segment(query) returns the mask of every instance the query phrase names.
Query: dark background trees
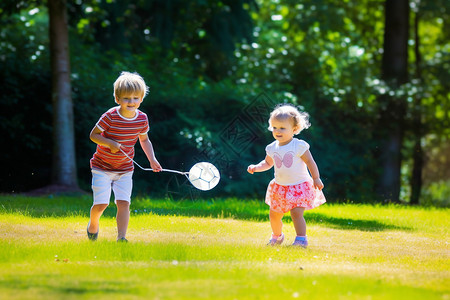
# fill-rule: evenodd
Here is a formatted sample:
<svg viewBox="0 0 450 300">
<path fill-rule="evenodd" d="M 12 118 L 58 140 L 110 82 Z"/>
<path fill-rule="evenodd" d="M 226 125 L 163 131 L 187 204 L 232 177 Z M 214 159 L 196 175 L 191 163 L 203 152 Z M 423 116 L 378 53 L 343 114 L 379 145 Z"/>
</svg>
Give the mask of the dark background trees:
<svg viewBox="0 0 450 300">
<path fill-rule="evenodd" d="M 401 150 L 404 136 L 406 107 L 406 98 L 392 96 L 388 94 L 384 94 L 377 99 L 381 103 L 379 112 L 380 116 L 377 137 L 380 141 L 379 155 L 378 156 L 382 169 L 380 176 L 378 188 L 378 193 L 382 200 L 389 199 L 399 199 L 400 193 L 401 171 Z M 386 0 L 384 9 L 385 15 L 382 62 L 381 67 L 381 78 L 386 82 L 390 89 L 395 90 L 409 81 L 408 68 L 408 44 L 410 28 L 410 10 L 408 0 Z"/>
<path fill-rule="evenodd" d="M 70 76 L 71 76 L 69 46 L 68 24 L 67 11 L 67 5 L 65 0 L 48 0 L 50 59 L 52 86 L 52 95 L 53 121 L 52 125 L 53 137 L 53 157 L 51 183 L 54 185 L 62 185 L 74 190 L 78 189 L 77 178 L 75 152 L 74 119 L 71 85 Z"/>
<path fill-rule="evenodd" d="M 265 127 L 268 110 L 277 102 L 290 102 L 300 105 L 311 114 L 312 127 L 301 134 L 310 143 L 325 182 L 329 201 L 409 201 L 409 196 L 420 195 L 422 204 L 433 199 L 448 204 L 448 175 L 438 166 L 448 164 L 449 118 L 449 33 L 444 30 L 449 21 L 449 4 L 445 1 L 188 1 L 80 1 L 67 3 L 72 96 L 78 184 L 89 191 L 89 159 L 96 146 L 89 141 L 88 134 L 102 112 L 114 105 L 111 84 L 122 70 L 136 71 L 143 75 L 151 90 L 142 107 L 151 118 L 151 137 L 160 160 L 166 167 L 185 170 L 200 158 L 214 162 L 222 172 L 223 180 L 217 189 L 204 196 L 261 196 L 271 174 L 246 175 L 245 166 L 264 156 L 264 145 L 271 139 Z M 6 147 L 2 153 L 2 163 L 6 170 L 0 185 L 2 192 L 22 192 L 51 183 L 52 135 L 55 127 L 51 121 L 56 112 L 51 100 L 51 76 L 48 2 L 31 1 L 17 6 L 14 0 L 0 3 L 0 35 L 1 100 L 5 108 L 0 114 Z M 136 171 L 136 193 L 181 196 L 192 192 L 169 174 L 143 174 Z M 403 20 L 403 38 L 396 36 L 398 20 Z M 389 50 L 397 45 L 402 49 L 402 59 Z M 399 60 L 403 63 L 401 73 L 390 72 Z M 137 160 L 144 163 L 145 157 L 138 150 Z M 397 141 L 391 154 L 389 142 Z M 423 180 L 424 190 L 420 189 L 418 178 Z M 401 2 L 401 9 L 389 5 Z M 389 167 L 394 177 L 386 176 Z"/>
</svg>

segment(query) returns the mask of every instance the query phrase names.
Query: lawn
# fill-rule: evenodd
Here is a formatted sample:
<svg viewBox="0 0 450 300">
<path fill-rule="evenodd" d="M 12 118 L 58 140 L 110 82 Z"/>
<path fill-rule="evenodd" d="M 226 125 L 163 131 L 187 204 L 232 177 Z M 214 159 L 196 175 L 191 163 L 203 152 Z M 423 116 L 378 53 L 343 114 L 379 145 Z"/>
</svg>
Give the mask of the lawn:
<svg viewBox="0 0 450 300">
<path fill-rule="evenodd" d="M 291 246 L 295 233 L 289 218 L 285 217 L 285 244 L 278 247 L 265 246 L 271 232 L 268 217 L 268 207 L 260 201 L 247 201 L 236 199 L 185 201 L 138 199 L 133 201 L 128 235 L 129 243 L 116 243 L 115 208 L 110 206 L 101 220 L 101 227 L 98 242 L 87 241 L 86 228 L 91 201 L 89 197 L 42 197 L 32 198 L 0 195 L 0 299 L 253 299 L 392 299 L 450 299 L 449 226 L 449 210 L 421 207 L 327 204 L 305 213 L 310 246 L 306 249 Z"/>
</svg>

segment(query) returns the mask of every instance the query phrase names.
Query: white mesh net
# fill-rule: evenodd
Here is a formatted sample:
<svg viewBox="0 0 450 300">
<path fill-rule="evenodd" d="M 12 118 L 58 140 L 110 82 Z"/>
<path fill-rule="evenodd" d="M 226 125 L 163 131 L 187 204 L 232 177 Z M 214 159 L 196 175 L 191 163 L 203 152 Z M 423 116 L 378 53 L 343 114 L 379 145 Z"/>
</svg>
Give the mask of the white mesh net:
<svg viewBox="0 0 450 300">
<path fill-rule="evenodd" d="M 210 190 L 218 184 L 220 180 L 220 174 L 217 168 L 213 164 L 206 162 L 199 162 L 192 167 L 189 172 L 189 182 L 197 188 L 205 191 Z"/>
</svg>

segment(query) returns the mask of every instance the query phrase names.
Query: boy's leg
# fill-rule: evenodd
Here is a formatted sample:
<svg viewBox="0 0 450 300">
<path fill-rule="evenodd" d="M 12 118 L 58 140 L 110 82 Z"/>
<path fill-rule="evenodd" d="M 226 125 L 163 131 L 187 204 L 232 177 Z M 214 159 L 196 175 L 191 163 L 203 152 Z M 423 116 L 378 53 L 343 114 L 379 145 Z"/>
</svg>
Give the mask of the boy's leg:
<svg viewBox="0 0 450 300">
<path fill-rule="evenodd" d="M 105 209 L 107 208 L 108 204 L 95 204 L 91 207 L 90 214 L 90 220 L 88 230 L 89 233 L 97 233 L 99 230 L 99 220 Z"/>
<path fill-rule="evenodd" d="M 116 219 L 117 223 L 118 235 L 117 239 L 125 238 L 129 221 L 130 215 L 130 209 L 129 211 L 130 202 L 121 200 L 117 200 L 116 202 L 117 208 L 117 212 Z"/>
<path fill-rule="evenodd" d="M 117 206 L 117 212 L 116 219 L 117 225 L 118 235 L 117 239 L 119 240 L 126 237 L 126 234 L 130 217 L 130 210 L 129 210 L 131 198 L 132 188 L 132 178 L 133 172 L 129 172 L 119 176 L 113 183 L 112 188 L 114 192 L 115 198 L 115 202 Z"/>
<path fill-rule="evenodd" d="M 273 235 L 278 236 L 280 236 L 282 233 L 282 219 L 284 215 L 284 213 L 276 212 L 272 210 L 270 210 L 270 215 L 269 213 L 270 218 L 270 222 L 272 230 Z"/>
<path fill-rule="evenodd" d="M 97 170 L 92 170 L 92 182 L 93 198 L 94 202 L 91 208 L 90 213 L 90 219 L 89 223 L 88 232 L 93 234 L 98 233 L 99 229 L 99 220 L 103 213 L 106 208 L 108 207 L 111 193 L 111 180 L 108 174 L 104 172 Z"/>
<path fill-rule="evenodd" d="M 299 207 L 295 207 L 297 208 L 294 208 L 290 211 L 292 220 L 296 231 L 297 236 L 306 236 L 306 223 L 303 215 L 305 208 Z"/>
</svg>

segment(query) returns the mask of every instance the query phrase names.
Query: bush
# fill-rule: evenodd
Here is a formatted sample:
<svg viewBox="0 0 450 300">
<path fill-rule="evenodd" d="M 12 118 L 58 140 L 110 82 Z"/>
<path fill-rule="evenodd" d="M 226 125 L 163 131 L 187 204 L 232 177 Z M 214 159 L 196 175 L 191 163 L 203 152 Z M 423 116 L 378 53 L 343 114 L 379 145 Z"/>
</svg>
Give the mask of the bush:
<svg viewBox="0 0 450 300">
<path fill-rule="evenodd" d="M 423 189 L 421 199 L 421 205 L 445 207 L 450 207 L 450 180 L 446 181 L 442 180 L 440 181 L 431 183 Z"/>
</svg>

